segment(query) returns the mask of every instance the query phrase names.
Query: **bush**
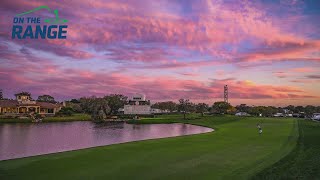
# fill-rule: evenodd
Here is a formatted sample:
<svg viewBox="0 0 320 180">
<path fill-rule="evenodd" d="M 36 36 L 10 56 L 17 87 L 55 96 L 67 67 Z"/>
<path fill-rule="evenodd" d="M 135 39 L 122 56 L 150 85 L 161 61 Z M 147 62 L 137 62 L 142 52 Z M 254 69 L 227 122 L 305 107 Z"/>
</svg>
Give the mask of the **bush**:
<svg viewBox="0 0 320 180">
<path fill-rule="evenodd" d="M 56 113 L 56 116 L 72 116 L 74 113 L 73 109 L 70 107 L 63 107 L 60 111 Z"/>
</svg>

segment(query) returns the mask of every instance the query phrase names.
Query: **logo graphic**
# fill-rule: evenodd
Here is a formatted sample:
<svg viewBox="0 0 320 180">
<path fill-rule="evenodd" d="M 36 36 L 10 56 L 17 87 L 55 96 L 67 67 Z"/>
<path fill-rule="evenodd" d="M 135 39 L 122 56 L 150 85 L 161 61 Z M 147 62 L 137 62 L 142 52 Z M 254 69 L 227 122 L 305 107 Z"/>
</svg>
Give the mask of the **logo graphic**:
<svg viewBox="0 0 320 180">
<path fill-rule="evenodd" d="M 45 19 L 44 22 L 53 24 L 64 23 L 65 23 L 69 21 L 65 19 L 60 19 L 58 14 L 58 10 L 53 10 L 53 12 L 55 16 L 55 18 L 54 19 L 50 18 L 51 19 Z M 44 9 L 49 10 L 47 11 L 51 12 L 51 9 L 47 6 L 40 6 L 32 10 L 19 14 L 15 15 L 17 16 L 21 16 L 32 13 L 39 10 Z"/>
<path fill-rule="evenodd" d="M 68 20 L 67 19 L 63 19 L 59 17 L 58 9 L 52 10 L 47 6 L 40 6 L 36 8 L 19 14 L 18 14 L 13 18 L 13 22 L 14 24 L 12 28 L 12 39 L 37 39 L 39 38 L 44 39 L 48 38 L 49 39 L 66 39 L 67 30 L 66 32 L 66 30 L 68 26 L 66 25 L 61 25 L 68 22 Z M 41 21 L 41 17 L 29 17 L 29 15 L 35 12 L 43 9 L 46 10 L 51 13 L 56 17 L 52 18 L 47 18 L 42 21 L 45 23 L 50 24 L 52 25 L 40 25 Z M 27 27 L 22 25 L 27 24 Z M 36 26 L 31 26 L 34 25 Z"/>
</svg>

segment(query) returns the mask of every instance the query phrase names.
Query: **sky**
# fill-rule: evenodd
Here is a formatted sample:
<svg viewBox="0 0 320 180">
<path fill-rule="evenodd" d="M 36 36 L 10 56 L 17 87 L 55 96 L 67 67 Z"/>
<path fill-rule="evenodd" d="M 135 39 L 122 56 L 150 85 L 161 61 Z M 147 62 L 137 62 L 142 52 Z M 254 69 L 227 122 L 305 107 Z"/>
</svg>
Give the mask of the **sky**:
<svg viewBox="0 0 320 180">
<path fill-rule="evenodd" d="M 238 104 L 283 106 L 290 105 L 320 105 L 320 0 L 259 0 L 255 1 L 235 0 L 92 0 L 43 1 L 39 0 L 0 0 L 0 85 L 5 97 L 13 98 L 15 93 L 22 91 L 30 91 L 34 99 L 43 94 L 50 94 L 60 101 L 89 95 L 102 96 L 108 94 L 123 94 L 130 97 L 135 93 L 143 93 L 153 102 L 171 100 L 176 101 L 181 98 L 188 98 L 195 102 L 204 102 L 209 104 L 223 100 L 223 85 L 229 85 L 229 101 L 233 106 Z M 44 4 L 52 9 L 58 9 L 60 18 L 68 19 L 67 39 L 12 39 L 11 35 L 14 15 L 36 8 Z M 45 10 L 38 10 L 32 15 L 44 18 L 55 17 Z"/>
</svg>

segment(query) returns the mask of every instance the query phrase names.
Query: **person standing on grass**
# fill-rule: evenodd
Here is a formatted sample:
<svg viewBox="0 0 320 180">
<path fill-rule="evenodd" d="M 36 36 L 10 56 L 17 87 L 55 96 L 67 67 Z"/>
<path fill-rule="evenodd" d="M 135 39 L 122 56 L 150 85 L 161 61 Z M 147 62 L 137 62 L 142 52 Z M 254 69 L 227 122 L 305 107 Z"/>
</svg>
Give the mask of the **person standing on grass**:
<svg viewBox="0 0 320 180">
<path fill-rule="evenodd" d="M 258 122 L 257 127 L 259 129 L 259 133 L 261 136 L 262 132 L 262 129 L 259 123 Z"/>
</svg>

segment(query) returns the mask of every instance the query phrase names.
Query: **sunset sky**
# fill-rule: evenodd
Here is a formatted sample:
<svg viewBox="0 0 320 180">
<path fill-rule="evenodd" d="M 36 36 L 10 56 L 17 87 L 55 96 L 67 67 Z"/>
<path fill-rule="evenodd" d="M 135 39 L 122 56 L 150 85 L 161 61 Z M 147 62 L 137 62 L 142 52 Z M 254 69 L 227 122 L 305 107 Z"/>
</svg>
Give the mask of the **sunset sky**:
<svg viewBox="0 0 320 180">
<path fill-rule="evenodd" d="M 119 93 L 130 96 L 134 93 L 144 93 L 152 102 L 188 98 L 195 102 L 205 102 L 211 104 L 215 101 L 223 100 L 223 87 L 226 83 L 229 87 L 229 100 L 232 105 L 243 103 L 254 105 L 267 105 L 282 106 L 291 104 L 296 105 L 320 105 L 320 0 L 283 0 L 257 1 L 207 0 L 152 0 L 102 1 L 66 0 L 68 1 L 0 0 L 0 85 L 5 97 L 13 98 L 13 94 L 22 91 L 30 91 L 35 99 L 40 94 L 49 94 L 60 100 L 92 95 L 101 96 L 112 93 Z M 59 10 L 59 17 L 69 19 L 67 39 L 44 40 L 38 39 L 25 40 L 11 39 L 13 16 L 40 6 L 45 5 Z M 54 17 L 44 10 L 35 12 L 32 16 Z"/>
</svg>

